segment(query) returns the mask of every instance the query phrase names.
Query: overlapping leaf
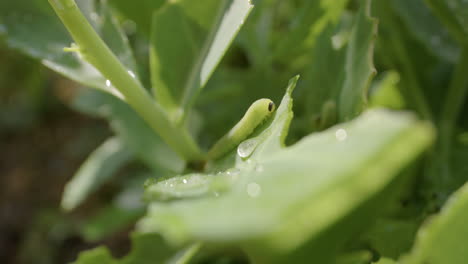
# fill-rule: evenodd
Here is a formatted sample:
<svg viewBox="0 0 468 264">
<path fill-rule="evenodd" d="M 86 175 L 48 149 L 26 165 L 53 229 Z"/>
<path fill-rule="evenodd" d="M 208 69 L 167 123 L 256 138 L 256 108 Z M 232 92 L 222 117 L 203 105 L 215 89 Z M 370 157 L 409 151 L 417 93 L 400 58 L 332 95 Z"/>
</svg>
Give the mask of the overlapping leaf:
<svg viewBox="0 0 468 264">
<path fill-rule="evenodd" d="M 431 219 L 420 229 L 413 249 L 409 255 L 402 259 L 401 263 L 408 264 L 420 264 L 427 263 L 440 264 L 444 263 L 459 264 L 466 263 L 468 256 L 466 249 L 468 234 L 468 228 L 466 224 L 468 219 L 468 184 L 466 184 L 451 196 L 442 210 L 439 215 L 435 216 Z"/>
<path fill-rule="evenodd" d="M 154 15 L 151 42 L 151 71 L 153 88 L 157 99 L 176 120 L 185 116 L 188 109 L 193 103 L 197 95 L 206 83 L 249 13 L 252 6 L 248 0 L 228 0 L 218 1 L 208 0 L 203 3 L 203 8 L 191 1 L 170 2 Z"/>
<path fill-rule="evenodd" d="M 69 52 L 64 52 L 63 48 L 68 47 L 72 44 L 72 40 L 50 6 L 47 1 L 35 0 L 31 1 L 23 0 L 13 2 L 3 1 L 0 4 L 0 20 L 5 28 L 5 32 L 7 43 L 13 48 L 18 49 L 26 54 L 39 60 L 46 66 L 59 73 L 71 79 L 87 86 L 102 90 L 118 96 L 117 92 L 95 68 L 80 58 L 77 54 Z M 106 43 L 115 53 L 124 65 L 128 67 L 128 70 L 136 74 L 134 58 L 126 40 L 121 31 L 111 16 L 106 5 L 102 5 L 101 14 L 96 13 L 93 1 L 77 1 L 80 7 L 93 25 L 98 31 L 103 33 L 102 36 Z M 30 28 L 34 28 L 33 32 Z"/>
<path fill-rule="evenodd" d="M 426 124 L 418 122 L 409 114 L 387 112 L 382 110 L 369 112 L 357 119 L 324 132 L 308 136 L 292 146 L 285 148 L 281 146 L 292 114 L 290 94 L 294 86 L 293 84 L 286 94 L 271 123 L 265 125 L 256 137 L 266 137 L 248 159 L 237 161 L 238 178 L 229 192 L 216 196 L 209 196 L 195 200 L 182 200 L 169 203 L 153 202 L 147 215 L 139 225 L 140 230 L 161 232 L 172 243 L 181 243 L 194 240 L 217 243 L 238 243 L 248 248 L 256 248 L 256 252 L 270 252 L 270 254 L 282 254 L 293 250 L 339 221 L 390 183 L 400 169 L 417 156 L 432 140 L 432 129 Z"/>
</svg>

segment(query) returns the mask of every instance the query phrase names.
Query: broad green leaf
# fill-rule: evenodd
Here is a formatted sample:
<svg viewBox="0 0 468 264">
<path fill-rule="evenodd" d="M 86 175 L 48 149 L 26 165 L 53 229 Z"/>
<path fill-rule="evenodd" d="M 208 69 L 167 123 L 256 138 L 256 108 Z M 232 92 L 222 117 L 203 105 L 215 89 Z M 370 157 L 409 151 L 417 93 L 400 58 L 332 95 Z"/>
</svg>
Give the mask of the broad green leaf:
<svg viewBox="0 0 468 264">
<path fill-rule="evenodd" d="M 80 253 L 78 259 L 72 263 L 77 264 L 151 264 L 155 263 L 174 264 L 185 264 L 189 262 L 198 251 L 201 245 L 196 243 L 179 250 L 171 247 L 166 244 L 159 235 L 153 234 L 146 234 L 134 233 L 132 236 L 132 249 L 128 255 L 120 259 L 114 259 L 106 247 L 100 247 Z"/>
<path fill-rule="evenodd" d="M 455 62 L 459 54 L 459 49 L 447 30 L 438 20 L 427 6 L 425 5 L 424 0 L 414 0 L 410 1 L 400 0 L 392 1 L 395 10 L 405 24 L 409 29 L 409 30 L 422 44 L 426 46 L 427 50 L 442 59 L 451 62 Z"/>
<path fill-rule="evenodd" d="M 73 177 L 66 185 L 62 199 L 61 205 L 64 210 L 72 210 L 76 207 L 94 191 L 113 176 L 116 171 L 123 166 L 132 158 L 132 153 L 127 150 L 125 144 L 116 138 L 109 139 L 96 149 L 87 159 Z"/>
<path fill-rule="evenodd" d="M 277 127 L 263 128 L 268 137 L 259 145 L 250 158 L 244 161 L 238 161 L 239 177 L 231 190 L 217 197 L 207 197 L 194 200 L 182 200 L 169 203 L 154 202 L 150 205 L 148 215 L 139 223 L 139 229 L 148 232 L 159 232 L 170 241 L 176 244 L 194 240 L 215 243 L 237 243 L 249 249 L 257 249 L 275 255 L 281 255 L 293 250 L 335 224 L 389 184 L 400 170 L 428 146 L 433 136 L 431 127 L 425 123 L 417 122 L 411 115 L 403 113 L 394 113 L 380 110 L 366 113 L 353 121 L 307 137 L 290 147 L 281 148 L 282 140 L 288 128 L 288 122 L 277 122 Z M 275 123 L 276 118 L 286 120 L 292 114 L 290 110 L 291 103 L 288 92 L 275 117 L 270 124 Z"/>
<path fill-rule="evenodd" d="M 171 113 L 176 120 L 185 116 L 199 92 L 203 88 L 251 10 L 252 6 L 248 0 L 226 0 L 222 1 L 204 0 L 204 4 L 196 3 L 204 8 L 196 7 L 189 1 L 168 2 L 161 10 L 154 14 L 151 43 L 151 71 L 153 88 L 158 101 Z"/>
<path fill-rule="evenodd" d="M 86 251 L 80 253 L 79 258 L 74 262 L 72 263 L 77 264 L 112 264 L 116 263 L 116 261 L 112 259 L 112 256 L 108 249 L 104 247 L 99 247 L 94 249 Z"/>
<path fill-rule="evenodd" d="M 419 230 L 417 238 L 413 248 L 410 254 L 402 259 L 400 263 L 407 264 L 423 264 L 425 263 L 440 264 L 444 263 L 459 264 L 465 263 L 468 258 L 468 252 L 466 248 L 468 236 L 468 228 L 466 224 L 468 220 L 468 184 L 466 184 L 452 195 L 444 206 L 439 214 L 434 216 L 426 222 L 426 224 Z"/>
<path fill-rule="evenodd" d="M 336 105 L 335 115 L 337 120 L 342 121 L 348 120 L 358 115 L 361 111 L 365 109 L 367 98 L 366 98 L 371 79 L 376 74 L 373 64 L 373 52 L 374 42 L 377 26 L 376 21 L 369 17 L 369 10 L 371 1 L 364 1 L 358 13 L 352 22 L 349 16 L 342 16 L 341 22 L 337 25 L 329 24 L 316 41 L 316 47 L 313 53 L 313 60 L 306 75 L 304 76 L 305 84 L 311 91 L 305 98 L 306 99 L 307 113 L 312 116 L 316 115 L 322 111 L 326 102 Z M 315 131 L 318 127 L 312 127 Z"/>
<path fill-rule="evenodd" d="M 86 113 L 104 117 L 110 121 L 111 127 L 126 146 L 153 171 L 161 173 L 174 172 L 180 172 L 184 166 L 184 161 L 179 158 L 176 153 L 165 144 L 161 139 L 133 109 L 120 100 L 101 92 L 89 90 L 85 90 L 78 94 L 73 103 L 73 107 L 78 110 Z"/>
<path fill-rule="evenodd" d="M 289 56 L 303 53 L 308 51 L 313 47 L 317 37 L 325 28 L 329 22 L 336 23 L 348 3 L 348 0 L 321 0 L 317 1 L 306 1 L 292 21 L 288 32 L 282 36 L 274 52 L 274 56 L 287 59 Z"/>
<path fill-rule="evenodd" d="M 466 45 L 468 40 L 468 3 L 463 0 L 425 0 L 427 4 L 431 7 L 433 11 L 448 28 L 453 37 L 462 45 Z"/>
<path fill-rule="evenodd" d="M 196 173 L 179 176 L 146 185 L 145 197 L 149 200 L 167 200 L 198 197 L 203 196 L 218 196 L 222 193 L 227 191 L 238 181 L 245 168 L 250 166 L 248 161 L 254 160 L 261 161 L 263 155 L 280 150 L 284 145 L 284 140 L 286 136 L 288 128 L 292 118 L 292 100 L 291 95 L 300 76 L 296 76 L 290 80 L 287 89 L 286 94 L 283 98 L 280 105 L 272 118 L 254 132 L 252 136 L 244 141 L 254 142 L 252 152 L 247 161 L 237 156 L 238 151 L 242 151 L 243 145 L 242 143 L 221 161 L 216 164 L 209 164 L 208 169 L 212 173 Z M 262 166 L 255 168 L 260 170 Z M 230 167 L 235 165 L 232 169 Z"/>
<path fill-rule="evenodd" d="M 162 180 L 152 183 L 147 183 L 145 193 L 145 197 L 146 201 L 163 200 L 186 199 L 209 195 L 213 196 L 217 196 L 221 193 L 229 190 L 232 184 L 237 180 L 239 173 L 239 169 L 233 169 L 233 170 L 211 174 L 205 174 L 197 173 L 174 177 Z"/>
<path fill-rule="evenodd" d="M 119 93 L 112 86 L 93 66 L 83 60 L 75 53 L 62 51 L 66 47 L 70 47 L 72 40 L 46 0 L 19 0 L 14 2 L 6 1 L 0 1 L 0 22 L 5 29 L 6 40 L 9 46 L 41 61 L 44 65 L 61 74 L 75 81 L 87 86 L 105 91 L 120 97 Z M 103 39 L 129 69 L 136 74 L 135 69 L 135 64 L 132 53 L 128 45 L 127 40 L 113 19 L 106 5 L 102 4 L 100 14 L 96 13 L 93 1 L 77 1 L 80 7 L 98 32 L 102 32 Z"/>
</svg>

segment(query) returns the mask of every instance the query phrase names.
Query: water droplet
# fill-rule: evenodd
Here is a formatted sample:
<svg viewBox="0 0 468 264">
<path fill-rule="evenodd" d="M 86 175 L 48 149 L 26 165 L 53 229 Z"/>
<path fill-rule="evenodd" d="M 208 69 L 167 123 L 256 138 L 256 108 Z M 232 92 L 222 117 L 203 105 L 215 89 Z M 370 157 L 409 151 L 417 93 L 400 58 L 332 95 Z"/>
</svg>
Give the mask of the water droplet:
<svg viewBox="0 0 468 264">
<path fill-rule="evenodd" d="M 186 184 L 188 182 L 187 179 L 183 179 L 183 183 Z"/>
<path fill-rule="evenodd" d="M 258 184 L 254 182 L 252 182 L 247 185 L 247 193 L 250 197 L 254 198 L 259 196 L 261 193 L 261 186 Z"/>
<path fill-rule="evenodd" d="M 337 129 L 335 133 L 335 136 L 338 141 L 342 141 L 346 140 L 347 136 L 347 133 L 345 129 L 339 128 L 341 129 Z"/>
<path fill-rule="evenodd" d="M 174 187 L 174 185 L 175 184 L 171 183 L 170 182 L 169 187 Z"/>
<path fill-rule="evenodd" d="M 107 87 L 110 87 L 112 85 L 110 81 L 111 80 L 106 80 L 105 84 L 106 84 Z"/>
<path fill-rule="evenodd" d="M 258 144 L 258 139 L 256 138 L 252 138 L 242 142 L 238 147 L 237 150 L 238 155 L 242 158 L 246 158 L 250 156 L 256 148 Z"/>
<path fill-rule="evenodd" d="M 263 165 L 260 165 L 260 164 L 256 166 L 255 169 L 257 172 L 263 172 L 264 170 L 264 169 Z"/>
<path fill-rule="evenodd" d="M 129 70 L 127 71 L 129 75 L 133 78 L 137 77 L 136 76 L 132 71 Z"/>
<path fill-rule="evenodd" d="M 234 168 L 229 170 L 226 172 L 228 175 L 237 175 L 241 172 L 240 171 L 238 168 Z"/>
</svg>

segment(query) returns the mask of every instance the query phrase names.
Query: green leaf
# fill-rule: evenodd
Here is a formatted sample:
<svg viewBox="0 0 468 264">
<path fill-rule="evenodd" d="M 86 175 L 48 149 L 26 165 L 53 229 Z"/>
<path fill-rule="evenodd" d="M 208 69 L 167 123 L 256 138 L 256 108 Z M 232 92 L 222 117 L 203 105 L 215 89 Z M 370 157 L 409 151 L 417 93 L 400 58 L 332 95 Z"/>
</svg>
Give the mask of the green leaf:
<svg viewBox="0 0 468 264">
<path fill-rule="evenodd" d="M 110 179 L 118 169 L 125 165 L 132 157 L 132 153 L 127 150 L 125 145 L 118 138 L 111 138 L 106 141 L 93 152 L 81 166 L 80 168 L 73 177 L 66 185 L 62 199 L 61 205 L 64 210 L 72 210 L 78 206 L 87 196 L 97 189 L 104 183 Z"/>
<path fill-rule="evenodd" d="M 73 262 L 75 264 L 113 264 L 117 262 L 112 259 L 112 256 L 107 248 L 103 247 L 100 247 L 80 253 L 79 257 L 77 261 Z"/>
<path fill-rule="evenodd" d="M 467 44 L 468 38 L 467 33 L 468 35 L 468 3 L 462 0 L 451 0 L 447 1 L 443 0 L 425 0 L 427 4 L 431 7 L 434 12 L 447 27 L 452 35 L 460 44 L 465 45 Z"/>
<path fill-rule="evenodd" d="M 203 88 L 251 10 L 252 6 L 248 0 L 227 0 L 221 1 L 205 0 L 203 5 L 196 4 L 204 8 L 195 7 L 191 1 L 184 1 L 170 2 L 154 15 L 151 42 L 151 71 L 153 88 L 158 101 L 168 112 L 173 114 L 175 120 L 183 119 L 199 92 Z"/>
<path fill-rule="evenodd" d="M 349 253 L 345 255 L 341 256 L 337 259 L 336 264 L 361 264 L 370 263 L 372 259 L 372 256 L 370 252 L 366 251 L 361 251 L 363 252 L 359 252 Z"/>
<path fill-rule="evenodd" d="M 153 13 L 157 11 L 166 1 L 164 0 L 140 0 L 136 1 L 118 0 L 109 1 L 109 4 L 114 7 L 125 17 L 135 22 L 137 31 L 142 33 L 149 38 L 151 30 L 151 24 Z"/>
<path fill-rule="evenodd" d="M 288 32 L 283 35 L 276 47 L 274 54 L 275 56 L 286 59 L 292 55 L 300 54 L 312 49 L 318 35 L 324 30 L 328 23 L 336 23 L 348 3 L 348 0 L 322 0 L 318 1 L 307 1 L 300 9 L 298 14 L 294 18 L 289 26 L 290 28 Z"/>
<path fill-rule="evenodd" d="M 207 197 L 194 200 L 181 200 L 168 203 L 155 202 L 151 203 L 148 214 L 139 224 L 139 229 L 149 232 L 159 232 L 170 241 L 176 244 L 194 240 L 215 243 L 236 243 L 249 249 L 249 254 L 255 254 L 257 250 L 275 255 L 282 255 L 295 249 L 320 234 L 326 229 L 335 224 L 389 184 L 400 170 L 426 148 L 432 140 L 433 132 L 428 124 L 415 121 L 413 116 L 403 113 L 395 113 L 383 111 L 371 111 L 352 121 L 321 133 L 310 135 L 292 146 L 283 149 L 282 142 L 288 128 L 291 115 L 290 87 L 270 124 L 265 124 L 258 137 L 265 137 L 249 159 L 241 160 L 237 159 L 236 167 L 239 171 L 239 176 L 231 190 L 217 197 Z M 336 166 L 336 161 L 340 161 L 340 166 Z"/>
<path fill-rule="evenodd" d="M 382 258 L 377 262 L 375 263 L 378 264 L 396 264 L 398 263 L 393 260 L 388 258 Z"/>
<path fill-rule="evenodd" d="M 383 218 L 385 219 L 380 219 L 370 228 L 365 236 L 365 241 L 371 245 L 373 249 L 377 251 L 382 256 L 394 258 L 396 259 L 411 249 L 416 233 L 421 221 L 417 221 L 412 219 L 399 219 Z"/>
<path fill-rule="evenodd" d="M 401 263 L 408 264 L 422 264 L 427 263 L 436 264 L 443 263 L 460 264 L 465 263 L 468 258 L 468 251 L 466 251 L 466 247 L 468 236 L 468 228 L 466 224 L 468 220 L 468 184 L 466 184 L 451 196 L 440 213 L 434 216 L 419 230 L 416 242 L 410 254 L 402 259 Z"/>
<path fill-rule="evenodd" d="M 456 43 L 450 35 L 446 28 L 440 23 L 428 7 L 425 5 L 423 0 L 414 0 L 410 1 L 400 0 L 392 1 L 392 4 L 396 12 L 401 18 L 407 28 L 422 44 L 426 46 L 427 50 L 442 59 L 451 62 L 455 62 L 459 54 L 459 49 Z"/>
<path fill-rule="evenodd" d="M 341 22 L 337 25 L 330 24 L 318 38 L 313 54 L 313 60 L 305 77 L 305 86 L 309 86 L 313 91 L 306 96 L 307 113 L 312 116 L 316 115 L 321 112 L 326 102 L 330 102 L 336 105 L 336 120 L 343 121 L 348 120 L 358 115 L 366 106 L 367 92 L 371 80 L 376 72 L 373 65 L 373 54 L 374 40 L 377 27 L 376 20 L 369 17 L 369 10 L 371 1 L 365 1 L 352 23 L 350 16 L 342 16 Z"/>
<path fill-rule="evenodd" d="M 287 131 L 292 118 L 292 100 L 291 95 L 300 76 L 296 76 L 289 81 L 286 93 L 282 100 L 280 105 L 271 120 L 267 122 L 259 128 L 249 138 L 244 141 L 255 141 L 255 148 L 253 153 L 245 160 L 236 156 L 237 152 L 242 148 L 242 143 L 226 158 L 217 164 L 210 164 L 208 170 L 213 173 L 197 173 L 184 175 L 153 183 L 146 186 L 145 197 L 149 200 L 162 200 L 183 199 L 204 196 L 212 196 L 217 197 L 222 193 L 227 191 L 239 180 L 239 176 L 252 159 L 260 161 L 264 155 L 268 156 L 268 153 L 279 151 L 284 145 L 284 140 L 287 134 Z M 235 168 L 228 168 L 235 164 Z M 232 157 L 237 157 L 236 161 Z"/>
<path fill-rule="evenodd" d="M 132 236 L 132 242 L 133 246 L 131 252 L 126 256 L 120 259 L 114 259 L 106 247 L 99 247 L 94 249 L 82 252 L 74 263 L 75 264 L 151 264 L 155 263 L 178 264 L 184 264 L 188 263 L 200 248 L 200 244 L 195 243 L 180 250 L 175 249 L 169 246 L 163 241 L 159 235 L 155 234 L 146 234 L 134 233 Z"/>
<path fill-rule="evenodd" d="M 90 114 L 104 117 L 109 120 L 112 128 L 118 136 L 121 141 L 140 159 L 150 168 L 155 172 L 159 173 L 178 172 L 182 171 L 184 167 L 184 161 L 166 144 L 162 140 L 133 109 L 119 99 L 97 91 L 88 90 L 84 90 L 77 96 L 73 102 L 73 107 L 83 112 Z"/>
<path fill-rule="evenodd" d="M 86 241 L 97 242 L 129 226 L 133 223 L 135 223 L 138 218 L 141 217 L 144 211 L 140 209 L 135 210 L 131 210 L 112 205 L 106 207 L 102 209 L 95 215 L 89 218 L 86 222 L 81 231 L 81 234 Z"/>
<path fill-rule="evenodd" d="M 367 0 L 362 5 L 353 28 L 347 49 L 344 73 L 344 82 L 338 100 L 339 120 L 348 120 L 358 115 L 364 108 L 366 102 L 367 90 L 373 77 L 376 73 L 373 63 L 373 52 L 374 42 L 377 32 L 377 20 L 370 17 L 370 9 L 371 1 Z"/>
<path fill-rule="evenodd" d="M 405 102 L 397 86 L 400 80 L 399 74 L 393 71 L 385 74 L 380 81 L 374 84 L 371 91 L 370 98 L 369 107 L 384 107 L 392 109 L 404 109 L 405 105 Z"/>
<path fill-rule="evenodd" d="M 228 191 L 237 178 L 239 173 L 239 170 L 234 169 L 229 171 L 221 172 L 214 174 L 204 174 L 198 173 L 188 174 L 158 181 L 153 183 L 147 183 L 145 193 L 145 197 L 146 201 L 164 200 L 185 199 L 194 198 L 211 195 L 212 196 L 218 196 L 222 192 Z"/>
<path fill-rule="evenodd" d="M 4 1 L 0 2 L 0 21 L 5 28 L 6 34 L 6 40 L 9 46 L 41 61 L 44 65 L 61 74 L 75 81 L 87 86 L 105 91 L 120 97 L 120 95 L 93 66 L 83 60 L 74 53 L 63 51 L 63 48 L 71 46 L 72 40 L 60 21 L 54 13 L 47 1 L 37 0 L 19 0 L 12 3 Z M 136 74 L 134 60 L 126 38 L 122 33 L 120 29 L 113 19 L 106 5 L 102 4 L 100 14 L 96 13 L 94 5 L 92 1 L 78 1 L 80 8 L 84 11 L 88 18 L 94 17 L 90 21 L 97 30 L 101 32 L 104 40 L 117 56 L 128 68 L 128 69 Z M 30 23 L 34 20 L 34 24 Z"/>
<path fill-rule="evenodd" d="M 444 89 L 439 89 L 446 84 L 446 79 L 438 74 L 440 70 L 438 62 L 427 50 L 427 46 L 423 45 L 421 41 L 414 37 L 410 27 L 406 27 L 395 10 L 394 1 L 388 0 L 381 0 L 374 3 L 373 8 L 374 13 L 380 22 L 378 43 L 376 53 L 381 62 L 386 67 L 395 70 L 400 74 L 401 81 L 398 87 L 405 100 L 407 108 L 415 111 L 426 120 L 433 120 L 434 114 L 440 112 L 439 107 Z"/>
</svg>

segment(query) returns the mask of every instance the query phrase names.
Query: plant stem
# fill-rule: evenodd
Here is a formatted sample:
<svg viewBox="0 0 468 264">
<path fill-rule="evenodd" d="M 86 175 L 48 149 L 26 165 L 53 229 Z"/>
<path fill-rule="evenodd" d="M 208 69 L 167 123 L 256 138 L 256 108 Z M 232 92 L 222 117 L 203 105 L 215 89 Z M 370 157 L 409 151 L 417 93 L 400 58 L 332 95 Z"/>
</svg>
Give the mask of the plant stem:
<svg viewBox="0 0 468 264">
<path fill-rule="evenodd" d="M 440 136 L 440 150 L 444 165 L 444 171 L 449 174 L 449 164 L 451 153 L 451 147 L 454 129 L 458 117 L 466 97 L 468 90 L 468 48 L 466 45 L 461 52 L 459 60 L 455 68 L 451 82 L 443 105 L 439 122 Z"/>
<path fill-rule="evenodd" d="M 410 97 L 413 102 L 416 109 L 421 115 L 423 119 L 428 120 L 433 120 L 432 114 L 419 81 L 416 73 L 414 70 L 416 68 L 408 53 L 407 47 L 405 47 L 405 44 L 400 40 L 404 39 L 403 33 L 399 30 L 400 26 L 397 21 L 395 16 L 389 16 L 388 23 L 393 25 L 391 27 L 397 30 L 392 30 L 393 37 L 389 38 L 388 40 L 390 44 L 394 49 L 398 55 L 398 59 L 400 60 L 402 69 L 402 77 L 405 78 L 408 83 L 406 87 Z"/>
<path fill-rule="evenodd" d="M 156 102 L 154 102 L 149 94 L 142 86 L 139 81 L 132 77 L 127 70 L 97 34 L 78 8 L 74 0 L 48 0 L 51 5 L 79 47 L 80 52 L 84 59 L 91 64 L 120 91 L 126 101 L 150 126 L 159 136 L 181 156 L 187 160 L 195 160 L 201 158 L 201 153 L 199 148 L 186 129 L 176 126 L 169 121 L 165 112 Z"/>
<path fill-rule="evenodd" d="M 446 3 L 444 1 L 430 0 L 425 0 L 426 4 L 430 7 L 436 16 L 445 24 L 447 29 L 450 33 L 458 42 L 462 44 L 468 41 L 463 27 L 457 20 L 457 19 Z"/>
</svg>

